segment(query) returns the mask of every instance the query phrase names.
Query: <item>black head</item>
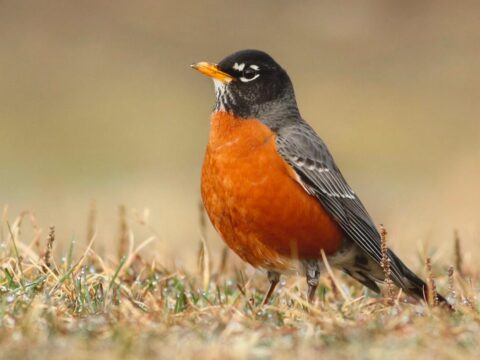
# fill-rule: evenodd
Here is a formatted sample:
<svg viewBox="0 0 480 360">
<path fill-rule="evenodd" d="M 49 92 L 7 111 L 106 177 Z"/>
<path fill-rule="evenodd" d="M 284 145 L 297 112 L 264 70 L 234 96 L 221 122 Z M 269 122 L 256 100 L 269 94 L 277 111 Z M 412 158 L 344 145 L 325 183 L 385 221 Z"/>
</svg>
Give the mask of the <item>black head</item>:
<svg viewBox="0 0 480 360">
<path fill-rule="evenodd" d="M 215 111 L 229 111 L 240 117 L 246 118 L 251 117 L 261 118 L 273 111 L 277 112 L 286 105 L 291 109 L 292 107 L 297 111 L 292 84 L 286 72 L 271 56 L 264 52 L 256 50 L 243 50 L 232 54 L 220 61 L 218 65 L 206 63 L 199 63 L 192 66 L 203 73 L 212 77 L 215 83 L 216 97 Z"/>
</svg>

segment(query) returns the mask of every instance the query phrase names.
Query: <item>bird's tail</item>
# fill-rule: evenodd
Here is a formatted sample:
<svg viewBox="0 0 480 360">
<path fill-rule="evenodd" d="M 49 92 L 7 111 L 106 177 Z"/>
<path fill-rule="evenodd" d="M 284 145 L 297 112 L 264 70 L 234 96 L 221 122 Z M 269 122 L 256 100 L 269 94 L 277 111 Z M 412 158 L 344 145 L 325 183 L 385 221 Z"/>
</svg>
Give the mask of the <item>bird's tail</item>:
<svg viewBox="0 0 480 360">
<path fill-rule="evenodd" d="M 404 290 L 407 294 L 411 295 L 420 299 L 425 299 L 428 292 L 427 284 L 408 268 L 390 249 L 388 253 L 391 262 L 392 274 L 392 279 L 396 285 Z M 446 299 L 441 295 L 437 293 L 437 296 L 439 303 L 444 304 L 451 308 L 451 306 Z"/>
</svg>

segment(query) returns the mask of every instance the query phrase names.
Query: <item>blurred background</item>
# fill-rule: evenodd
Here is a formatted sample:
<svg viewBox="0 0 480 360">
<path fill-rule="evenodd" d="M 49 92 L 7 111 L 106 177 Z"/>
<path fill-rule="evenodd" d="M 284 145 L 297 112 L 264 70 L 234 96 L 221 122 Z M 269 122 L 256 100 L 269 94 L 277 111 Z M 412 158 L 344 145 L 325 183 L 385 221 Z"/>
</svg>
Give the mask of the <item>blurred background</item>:
<svg viewBox="0 0 480 360">
<path fill-rule="evenodd" d="M 212 81 L 188 68 L 193 61 L 218 61 L 235 50 L 251 48 L 266 50 L 288 71 L 294 83 L 301 113 L 327 142 L 346 178 L 362 199 L 377 223 L 384 223 L 390 234 L 390 244 L 412 265 L 420 243 L 438 249 L 443 262 L 451 263 L 454 229 L 458 229 L 465 252 L 478 254 L 480 235 L 480 26 L 478 1 L 306 1 L 301 3 L 286 1 L 139 1 L 41 1 L 0 1 L 0 206 L 7 205 L 10 222 L 23 210 L 32 210 L 43 230 L 43 242 L 50 224 L 57 228 L 57 250 L 61 251 L 72 237 L 83 239 L 87 236 L 87 219 L 92 200 L 96 203 L 98 235 L 97 246 L 107 250 L 118 233 L 118 205 L 126 205 L 137 244 L 153 233 L 159 236 L 148 252 L 181 266 L 193 262 L 199 240 L 199 182 L 201 165 L 209 129 L 209 117 L 214 99 Z M 210 228 L 207 236 L 213 252 L 220 251 L 222 243 Z M 149 211 L 149 227 L 140 225 L 135 214 L 143 217 Z"/>
</svg>

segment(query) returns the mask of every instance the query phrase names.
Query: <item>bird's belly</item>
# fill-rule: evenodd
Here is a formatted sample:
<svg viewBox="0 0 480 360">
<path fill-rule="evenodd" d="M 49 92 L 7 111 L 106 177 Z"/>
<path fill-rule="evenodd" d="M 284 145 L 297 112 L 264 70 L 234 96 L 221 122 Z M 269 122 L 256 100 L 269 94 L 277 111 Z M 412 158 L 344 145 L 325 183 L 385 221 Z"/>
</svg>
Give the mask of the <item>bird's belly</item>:
<svg viewBox="0 0 480 360">
<path fill-rule="evenodd" d="M 212 121 L 212 128 L 202 171 L 202 198 L 208 214 L 214 226 L 230 248 L 246 261 L 255 266 L 269 269 L 286 270 L 292 266 L 292 260 L 299 259 L 319 258 L 322 248 L 327 255 L 336 253 L 342 246 L 343 233 L 337 224 L 324 209 L 318 200 L 308 194 L 296 179 L 295 173 L 276 151 L 274 134 L 265 126 L 256 120 L 219 119 L 224 123 L 214 124 L 215 117 Z M 232 125 L 222 132 L 226 121 L 237 121 Z"/>
</svg>

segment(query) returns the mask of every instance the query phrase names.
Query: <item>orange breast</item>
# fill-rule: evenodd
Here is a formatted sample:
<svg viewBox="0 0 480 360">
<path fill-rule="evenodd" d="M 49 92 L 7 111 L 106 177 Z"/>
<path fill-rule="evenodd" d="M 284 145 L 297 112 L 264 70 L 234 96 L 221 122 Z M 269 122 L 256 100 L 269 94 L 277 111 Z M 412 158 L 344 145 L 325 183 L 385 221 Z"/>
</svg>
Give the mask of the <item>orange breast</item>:
<svg viewBox="0 0 480 360">
<path fill-rule="evenodd" d="M 210 136 L 202 171 L 202 197 L 208 214 L 214 226 L 230 248 L 246 261 L 256 267 L 281 270 L 289 266 L 285 259 L 319 258 L 321 249 L 327 254 L 333 254 L 341 247 L 343 234 L 340 228 L 315 198 L 309 195 L 297 181 L 293 170 L 276 151 L 275 142 L 275 134 L 266 126 L 254 119 L 240 119 L 223 112 L 217 112 L 212 115 Z"/>
</svg>

